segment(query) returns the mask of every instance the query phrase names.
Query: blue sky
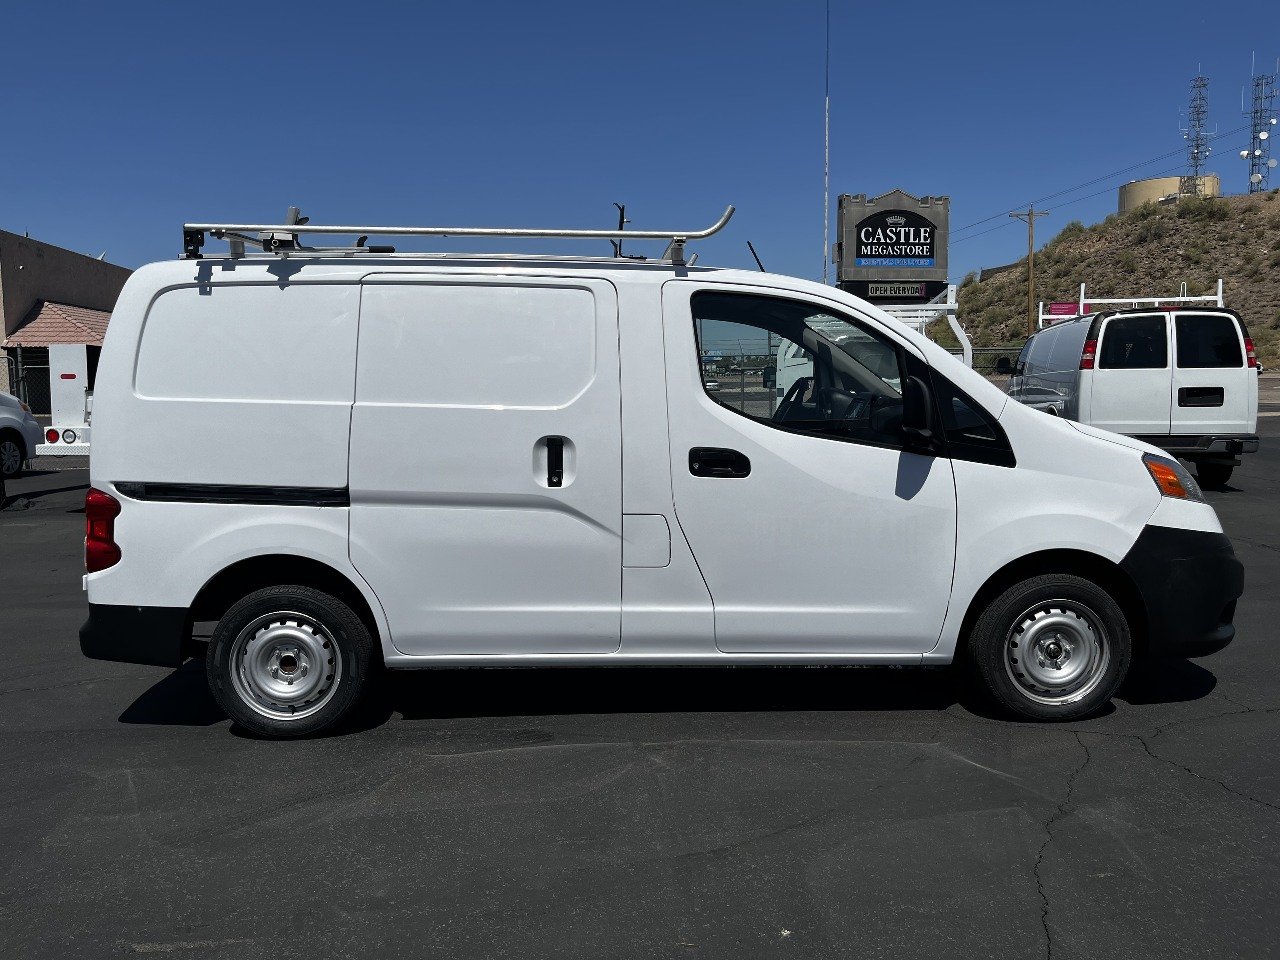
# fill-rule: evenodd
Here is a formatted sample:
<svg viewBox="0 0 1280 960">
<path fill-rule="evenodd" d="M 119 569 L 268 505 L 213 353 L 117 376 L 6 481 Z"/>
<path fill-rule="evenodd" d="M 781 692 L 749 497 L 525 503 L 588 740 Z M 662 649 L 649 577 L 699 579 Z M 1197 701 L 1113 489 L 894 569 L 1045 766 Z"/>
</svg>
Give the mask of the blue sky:
<svg viewBox="0 0 1280 960">
<path fill-rule="evenodd" d="M 609 227 L 615 201 L 626 202 L 635 228 L 700 227 L 732 201 L 740 211 L 728 231 L 701 246 L 703 261 L 749 267 L 748 238 L 771 270 L 814 278 L 822 276 L 823 0 L 781 2 L 587 3 L 64 3 L 9 3 L 0 17 L 1 227 L 130 265 L 177 256 L 183 219 L 274 221 L 291 202 L 320 222 Z M 1262 65 L 1280 56 L 1280 5 L 1263 3 L 855 3 L 832 0 L 832 213 L 836 194 L 903 190 L 952 196 L 952 274 L 1010 261 L 1025 252 L 1026 228 L 1003 215 L 1009 208 L 1181 148 L 1178 113 L 1198 66 L 1210 77 L 1210 130 L 1240 127 L 1240 95 L 1255 47 Z M 1115 209 L 1115 186 L 1127 179 L 1181 169 L 1176 155 L 1047 203 L 1053 213 L 1036 228 L 1046 240 L 1072 218 L 1093 222 Z M 1244 189 L 1243 132 L 1218 141 L 1214 163 L 1228 193 Z M 474 241 L 437 241 L 431 248 L 486 249 Z M 999 218 L 959 234 L 956 229 L 994 215 Z M 633 251 L 659 253 L 661 245 L 632 244 Z M 601 241 L 574 250 L 608 252 Z"/>
</svg>

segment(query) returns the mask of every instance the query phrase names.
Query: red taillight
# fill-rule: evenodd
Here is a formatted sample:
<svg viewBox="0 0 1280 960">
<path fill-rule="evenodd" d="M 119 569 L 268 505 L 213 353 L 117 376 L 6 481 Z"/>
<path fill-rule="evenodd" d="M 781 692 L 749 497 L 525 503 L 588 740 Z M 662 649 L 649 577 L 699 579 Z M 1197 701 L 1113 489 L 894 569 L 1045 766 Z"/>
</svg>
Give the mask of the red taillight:
<svg viewBox="0 0 1280 960">
<path fill-rule="evenodd" d="M 45 434 L 45 439 L 47 443 L 52 444 L 58 442 L 59 438 L 59 432 L 55 429 L 48 429 Z"/>
<path fill-rule="evenodd" d="M 108 494 L 95 488 L 90 488 L 85 499 L 86 532 L 85 541 L 85 564 L 88 574 L 111 567 L 121 559 L 121 551 L 114 541 L 114 520 L 122 511 L 118 501 Z"/>
<path fill-rule="evenodd" d="M 1258 364 L 1254 344 L 1251 338 L 1245 336 L 1244 343 L 1247 363 L 1247 367 L 1252 368 L 1256 368 Z"/>
<path fill-rule="evenodd" d="M 1089 370 L 1094 369 L 1097 349 L 1097 340 L 1091 339 L 1086 341 L 1083 347 L 1079 368 L 1083 370 Z"/>
</svg>

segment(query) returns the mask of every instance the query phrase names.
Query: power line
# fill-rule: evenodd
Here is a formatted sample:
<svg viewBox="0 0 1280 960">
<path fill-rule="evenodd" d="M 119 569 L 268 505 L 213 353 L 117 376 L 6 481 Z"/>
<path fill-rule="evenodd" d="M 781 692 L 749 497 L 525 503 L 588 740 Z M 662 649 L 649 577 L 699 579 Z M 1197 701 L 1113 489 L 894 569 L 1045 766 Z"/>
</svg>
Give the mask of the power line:
<svg viewBox="0 0 1280 960">
<path fill-rule="evenodd" d="M 1073 186 L 1036 199 L 1021 206 L 1028 207 L 1069 194 L 1120 175 L 1184 153 L 1185 147 L 1181 147 L 1168 153 L 1136 163 Z M 969 229 L 1006 216 L 1008 211 L 1002 211 L 956 229 L 953 234 L 961 233 Z M 1249 129 L 1247 124 L 1225 132 L 1204 138 L 1206 143 L 1215 141 Z M 959 242 L 953 238 L 952 242 Z"/>
<path fill-rule="evenodd" d="M 1114 184 L 1102 190 L 1087 195 L 1063 202 L 1057 205 L 1058 209 L 1088 200 L 1111 192 L 1117 188 Z M 977 233 L 950 241 L 953 244 L 960 243 L 1012 225 L 1012 222 L 1007 222 Z M 1157 171 L 1153 176 L 1160 176 L 1169 174 L 1182 169 L 1182 164 Z M 1174 153 L 1182 153 L 1181 149 Z"/>
</svg>

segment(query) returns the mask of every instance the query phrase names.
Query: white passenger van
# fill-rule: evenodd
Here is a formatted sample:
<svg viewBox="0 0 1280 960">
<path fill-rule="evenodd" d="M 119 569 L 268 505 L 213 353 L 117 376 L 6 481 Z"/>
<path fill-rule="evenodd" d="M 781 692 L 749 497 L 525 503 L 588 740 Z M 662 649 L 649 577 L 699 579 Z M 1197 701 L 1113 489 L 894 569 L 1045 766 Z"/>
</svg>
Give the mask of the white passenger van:
<svg viewBox="0 0 1280 960">
<path fill-rule="evenodd" d="M 1179 307 L 1167 309 L 1139 308 L 1100 313 L 1062 322 L 1038 331 L 1027 340 L 1014 366 L 998 365 L 997 372 L 1012 374 L 1007 389 L 1011 397 L 1042 411 L 1141 439 L 1195 464 L 1202 486 L 1217 488 L 1227 483 L 1242 453 L 1257 452 L 1258 374 L 1253 344 L 1239 315 L 1222 308 Z"/>
<path fill-rule="evenodd" d="M 1081 717 L 1105 705 L 1140 652 L 1203 655 L 1227 645 L 1244 575 L 1216 516 L 1185 469 L 1151 445 L 1031 411 L 877 308 L 834 288 L 788 277 L 689 265 L 683 242 L 713 232 L 624 235 L 674 237 L 665 260 L 399 254 L 376 248 L 300 250 L 298 235 L 357 229 L 309 226 L 281 244 L 283 226 L 189 225 L 186 259 L 144 267 L 129 278 L 116 307 L 99 363 L 85 552 L 90 616 L 79 637 L 86 656 L 171 667 L 202 652 L 214 697 L 237 723 L 262 735 L 299 736 L 332 726 L 356 703 L 377 661 L 389 668 L 582 665 L 944 665 L 961 660 L 1007 713 L 1041 720 Z M 705 390 L 699 338 L 801 343 L 812 361 L 781 400 Z M 234 255 L 199 258 L 205 234 L 232 239 Z M 245 233 L 266 230 L 271 253 L 244 256 Z M 193 638 L 193 625 L 216 622 L 206 651 Z"/>
</svg>

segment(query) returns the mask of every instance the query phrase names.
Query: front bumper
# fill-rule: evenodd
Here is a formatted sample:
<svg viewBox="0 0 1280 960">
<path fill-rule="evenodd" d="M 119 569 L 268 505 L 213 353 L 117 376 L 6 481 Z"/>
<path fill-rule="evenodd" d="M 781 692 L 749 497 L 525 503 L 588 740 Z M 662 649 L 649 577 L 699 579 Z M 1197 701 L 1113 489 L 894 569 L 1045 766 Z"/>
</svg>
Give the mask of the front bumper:
<svg viewBox="0 0 1280 960">
<path fill-rule="evenodd" d="M 1120 565 L 1140 591 L 1147 615 L 1149 650 L 1154 653 L 1191 657 L 1206 656 L 1227 646 L 1235 636 L 1233 621 L 1237 600 L 1243 591 L 1243 568 L 1225 534 L 1147 525 Z"/>
<path fill-rule="evenodd" d="M 187 609 L 180 608 L 122 606 L 90 603 L 89 617 L 80 629 L 79 636 L 82 653 L 89 658 L 112 661 L 171 667 L 178 667 L 184 660 L 190 634 Z"/>
</svg>

